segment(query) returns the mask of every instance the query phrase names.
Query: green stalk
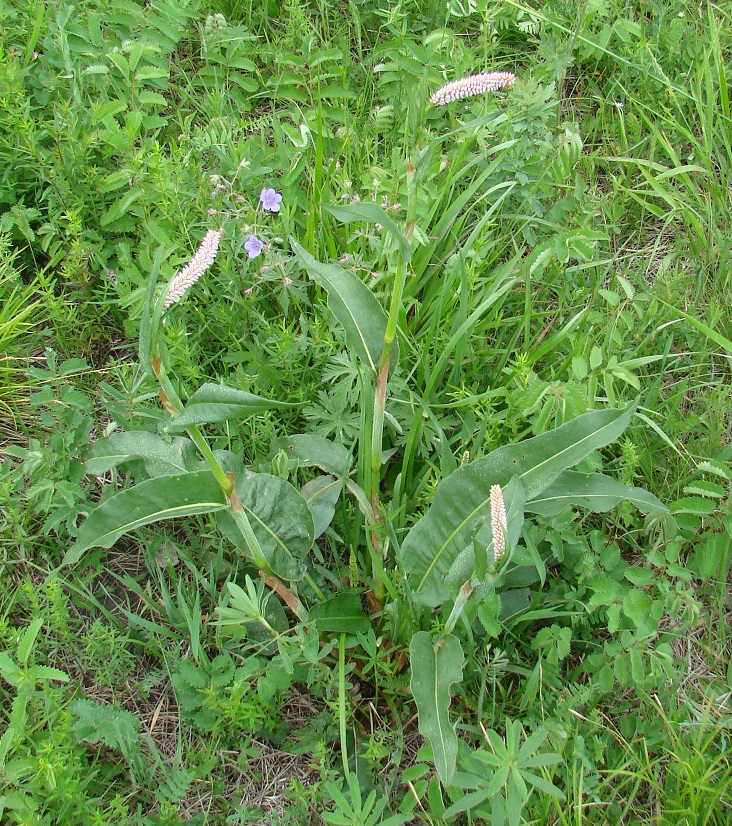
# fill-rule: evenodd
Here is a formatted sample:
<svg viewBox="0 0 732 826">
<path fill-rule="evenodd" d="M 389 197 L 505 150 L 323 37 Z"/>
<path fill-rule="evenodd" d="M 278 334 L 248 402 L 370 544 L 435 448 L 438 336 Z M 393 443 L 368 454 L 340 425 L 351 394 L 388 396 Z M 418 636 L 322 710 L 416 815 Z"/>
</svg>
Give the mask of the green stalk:
<svg viewBox="0 0 732 826">
<path fill-rule="evenodd" d="M 373 514 L 373 525 L 367 529 L 370 535 L 368 545 L 372 560 L 373 594 L 379 603 L 383 602 L 385 591 L 383 575 L 383 558 L 386 532 L 383 527 L 385 516 L 380 499 L 380 488 L 384 421 L 391 353 L 397 330 L 407 276 L 409 261 L 400 245 L 397 255 L 397 264 L 380 362 L 375 381 L 371 432 L 370 475 L 368 490 Z M 417 201 L 416 194 L 416 163 L 408 158 L 406 166 L 407 200 L 404 235 L 407 245 L 411 248 L 416 222 Z M 415 159 L 419 151 L 419 141 L 410 139 L 410 130 L 417 139 L 420 133 L 424 107 L 417 102 L 421 96 L 412 102 L 416 120 L 413 124 L 409 116 L 405 125 L 405 146 L 415 145 Z"/>
<path fill-rule="evenodd" d="M 237 496 L 233 480 L 222 468 L 200 429 L 197 425 L 190 425 L 185 430 L 204 459 L 230 504 L 231 508 L 230 512 L 242 535 L 255 565 L 265 573 L 271 570 L 248 518 Z M 160 397 L 164 407 L 176 418 L 181 415 L 184 406 L 167 374 L 159 338 L 160 330 L 164 308 L 164 293 L 158 299 L 149 318 L 146 335 L 141 334 L 140 358 L 144 365 L 148 363 L 160 385 Z M 152 297 L 162 253 L 158 252 L 149 287 L 149 296 Z"/>
<path fill-rule="evenodd" d="M 398 253 L 397 268 L 379 368 L 376 379 L 372 428 L 371 462 L 372 476 L 372 503 L 376 510 L 379 504 L 379 490 L 384 416 L 392 345 L 396 336 L 397 325 L 402 306 L 402 300 L 407 274 L 407 263 L 401 250 Z M 412 161 L 407 162 L 407 218 L 404 233 L 405 237 L 410 246 L 413 238 L 416 219 L 416 169 Z"/>
<path fill-rule="evenodd" d="M 227 475 L 218 462 L 200 430 L 197 425 L 190 425 L 186 430 L 191 439 L 199 450 L 226 496 L 230 499 L 233 491 L 233 482 Z M 173 416 L 179 416 L 183 409 L 183 404 L 172 385 L 165 370 L 162 360 L 159 356 L 151 359 L 153 370 L 161 386 L 161 390 L 164 395 L 163 404 Z"/>
<path fill-rule="evenodd" d="M 255 565 L 266 572 L 270 570 L 269 565 L 251 525 L 247 515 L 237 497 L 233 481 L 222 468 L 197 425 L 190 425 L 186 431 L 204 458 L 215 478 L 231 505 L 231 515 L 244 538 Z M 183 408 L 182 402 L 175 391 L 166 373 L 161 359 L 156 359 L 152 365 L 166 399 L 166 407 L 174 415 L 179 415 Z"/>
<path fill-rule="evenodd" d="M 444 630 L 444 635 L 451 634 L 456 624 L 463 612 L 473 590 L 473 585 L 471 580 L 467 580 L 461 588 L 456 598 L 450 615 L 446 623 Z"/>
<path fill-rule="evenodd" d="M 339 651 L 338 698 L 339 720 L 339 727 L 341 746 L 341 753 L 344 771 L 344 778 L 349 779 L 349 771 L 346 732 L 345 662 L 345 642 L 346 634 L 340 634 Z"/>
<path fill-rule="evenodd" d="M 375 383 L 371 437 L 371 450 L 370 499 L 375 523 L 369 530 L 371 540 L 368 544 L 372 560 L 373 593 L 378 602 L 382 603 L 385 594 L 383 576 L 383 560 L 379 557 L 383 554 L 384 540 L 384 532 L 379 533 L 378 525 L 385 519 L 379 495 L 381 476 L 382 452 L 384 420 L 391 352 L 396 335 L 399 316 L 402 308 L 402 299 L 407 276 L 408 263 L 400 247 L 397 262 L 397 268 L 379 367 Z M 412 161 L 407 161 L 407 210 L 404 236 L 410 246 L 413 238 L 416 216 L 416 169 Z"/>
<path fill-rule="evenodd" d="M 269 565 L 251 525 L 247 515 L 237 497 L 233 481 L 222 468 L 197 425 L 190 425 L 186 431 L 202 455 L 231 505 L 231 514 L 244 538 L 255 565 L 266 572 L 270 570 Z M 160 383 L 162 392 L 165 397 L 163 401 L 164 405 L 174 416 L 180 415 L 183 405 L 167 375 L 161 358 L 152 359 L 153 369 Z"/>
<path fill-rule="evenodd" d="M 304 575 L 305 580 L 315 593 L 321 602 L 325 602 L 327 598 L 323 592 L 307 571 Z"/>
</svg>

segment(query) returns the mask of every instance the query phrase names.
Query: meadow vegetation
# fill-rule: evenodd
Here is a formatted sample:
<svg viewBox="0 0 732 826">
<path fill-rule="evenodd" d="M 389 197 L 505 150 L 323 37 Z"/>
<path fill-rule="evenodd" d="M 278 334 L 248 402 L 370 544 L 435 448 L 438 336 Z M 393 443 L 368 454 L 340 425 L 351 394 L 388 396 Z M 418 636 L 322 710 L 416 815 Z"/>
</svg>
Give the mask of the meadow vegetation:
<svg viewBox="0 0 732 826">
<path fill-rule="evenodd" d="M 726 826 L 732 821 L 732 657 L 730 569 L 732 562 L 732 116 L 730 106 L 732 11 L 727 4 L 681 0 L 560 0 L 552 3 L 474 0 L 85 0 L 0 0 L 0 822 L 28 826 L 171 826 L 175 824 L 472 824 Z M 497 72 L 462 96 L 436 91 L 463 76 Z"/>
</svg>

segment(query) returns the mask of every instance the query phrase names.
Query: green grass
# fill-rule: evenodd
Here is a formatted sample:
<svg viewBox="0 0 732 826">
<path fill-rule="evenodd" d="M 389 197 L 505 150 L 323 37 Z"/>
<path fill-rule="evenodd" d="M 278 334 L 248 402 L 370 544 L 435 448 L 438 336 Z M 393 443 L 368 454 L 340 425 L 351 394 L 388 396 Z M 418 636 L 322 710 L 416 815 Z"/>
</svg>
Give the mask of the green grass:
<svg viewBox="0 0 732 826">
<path fill-rule="evenodd" d="M 618 3 L 353 2 L 205 0 L 75 4 L 2 2 L 0 86 L 0 820 L 13 824 L 397 824 L 727 824 L 732 806 L 729 742 L 732 677 L 728 593 L 732 548 L 732 322 L 729 315 L 732 166 L 732 16 L 723 3 Z M 545 434 L 591 411 L 621 408 L 636 400 L 639 407 L 621 438 L 588 454 L 576 468 L 646 489 L 670 509 L 659 518 L 622 503 L 605 512 L 528 513 L 511 566 L 490 586 L 426 609 L 411 597 L 409 530 L 429 512 L 439 483 L 500 447 Z M 206 421 L 192 437 L 238 479 L 254 471 L 285 499 L 264 520 L 313 518 L 320 534 L 305 556 L 307 575 L 295 584 L 259 574 L 243 536 L 212 513 L 149 524 L 103 548 L 89 547 L 75 566 L 60 566 L 93 509 L 136 484 L 171 475 L 148 455 L 103 464 L 104 436 L 138 431 L 161 451 L 172 444 L 189 472 L 205 467 L 164 408 L 210 382 L 291 405 Z M 376 304 L 354 304 L 372 321 L 392 312 L 399 355 L 376 382 L 333 297 L 309 276 L 294 243 L 366 285 Z M 440 723 L 458 736 L 455 777 L 443 783 L 435 739 L 422 739 L 409 679 L 427 679 L 409 649 L 418 632 L 428 632 L 444 674 L 456 665 L 438 652 L 460 645 L 465 660 Z M 224 230 L 216 262 L 154 329 L 147 283 L 155 271 L 161 289 L 191 258 L 207 229 Z M 513 89 L 432 108 L 428 97 L 447 80 L 492 69 L 517 73 Z M 532 748 L 510 776 L 500 756 L 527 740 Z M 259 208 L 259 192 L 271 186 L 283 195 L 278 214 Z M 160 386 L 144 354 L 146 346 L 166 367 Z M 263 239 L 264 253 L 250 259 L 244 246 L 251 234 Z M 325 443 L 287 441 L 296 434 L 330 439 Z M 474 556 L 486 532 L 474 525 Z"/>
</svg>

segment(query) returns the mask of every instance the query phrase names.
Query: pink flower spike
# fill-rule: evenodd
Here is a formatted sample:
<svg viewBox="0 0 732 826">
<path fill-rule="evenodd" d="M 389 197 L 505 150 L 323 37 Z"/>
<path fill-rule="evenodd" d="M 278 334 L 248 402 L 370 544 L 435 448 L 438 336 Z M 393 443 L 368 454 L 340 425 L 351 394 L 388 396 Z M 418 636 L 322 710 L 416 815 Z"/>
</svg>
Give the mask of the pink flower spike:
<svg viewBox="0 0 732 826">
<path fill-rule="evenodd" d="M 266 188 L 261 191 L 259 200 L 264 209 L 271 212 L 279 212 L 280 208 L 280 203 L 282 200 L 282 195 L 277 192 L 272 188 Z"/>
<path fill-rule="evenodd" d="M 209 230 L 204 237 L 193 258 L 188 262 L 170 282 L 168 288 L 164 302 L 163 308 L 166 309 L 179 300 L 184 294 L 205 272 L 212 264 L 216 257 L 220 241 L 223 235 L 222 231 Z"/>
<path fill-rule="evenodd" d="M 446 84 L 434 93 L 428 102 L 434 106 L 445 105 L 455 100 L 478 95 L 491 91 L 498 91 L 513 86 L 517 77 L 511 72 L 492 72 L 472 75 Z"/>
</svg>

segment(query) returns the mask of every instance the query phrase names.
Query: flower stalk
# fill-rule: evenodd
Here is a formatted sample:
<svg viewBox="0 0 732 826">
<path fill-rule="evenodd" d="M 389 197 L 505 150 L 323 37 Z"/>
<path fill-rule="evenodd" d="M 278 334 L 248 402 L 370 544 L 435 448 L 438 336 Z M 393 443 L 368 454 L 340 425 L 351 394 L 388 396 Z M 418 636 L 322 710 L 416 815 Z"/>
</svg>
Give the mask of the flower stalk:
<svg viewBox="0 0 732 826">
<path fill-rule="evenodd" d="M 408 269 L 408 262 L 401 248 L 398 253 L 397 265 L 379 367 L 375 378 L 371 438 L 370 496 L 374 522 L 374 526 L 378 526 L 384 519 L 383 509 L 380 499 L 380 487 L 384 422 L 391 354 L 396 334 Z M 379 533 L 377 529 L 372 532 L 372 567 L 373 593 L 377 603 L 382 604 L 385 594 L 383 575 L 383 557 L 388 546 L 384 533 Z M 404 237 L 411 248 L 416 222 L 416 168 L 412 160 L 407 160 L 407 204 Z"/>
</svg>

